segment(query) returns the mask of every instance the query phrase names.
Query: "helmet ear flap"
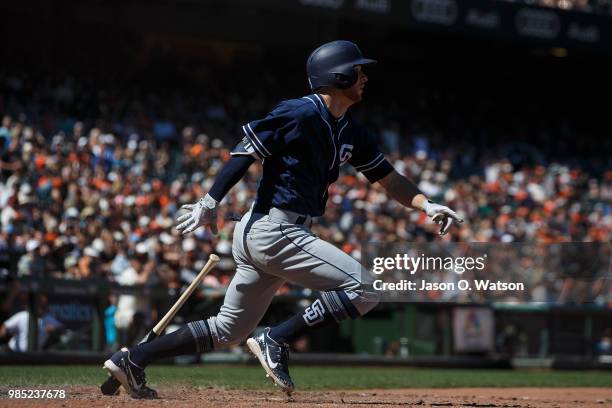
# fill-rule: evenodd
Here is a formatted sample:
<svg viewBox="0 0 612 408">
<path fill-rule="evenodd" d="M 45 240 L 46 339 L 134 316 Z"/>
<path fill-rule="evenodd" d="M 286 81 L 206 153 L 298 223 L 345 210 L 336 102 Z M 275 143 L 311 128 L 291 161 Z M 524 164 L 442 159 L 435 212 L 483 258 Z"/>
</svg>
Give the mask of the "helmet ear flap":
<svg viewBox="0 0 612 408">
<path fill-rule="evenodd" d="M 338 88 L 345 88 L 349 81 L 349 79 L 346 75 L 338 73 L 334 73 L 333 75 L 334 77 L 334 81 Z"/>
<path fill-rule="evenodd" d="M 341 73 L 335 73 L 333 74 L 335 83 L 338 88 L 343 89 L 350 88 L 355 83 L 357 79 L 357 75 L 354 72 L 349 75 L 348 75 Z"/>
</svg>

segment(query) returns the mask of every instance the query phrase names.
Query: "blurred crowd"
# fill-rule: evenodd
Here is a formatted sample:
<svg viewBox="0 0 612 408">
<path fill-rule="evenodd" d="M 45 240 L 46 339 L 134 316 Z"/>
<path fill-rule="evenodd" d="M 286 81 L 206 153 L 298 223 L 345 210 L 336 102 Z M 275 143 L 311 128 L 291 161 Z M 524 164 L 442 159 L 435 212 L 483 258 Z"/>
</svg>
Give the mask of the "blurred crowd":
<svg viewBox="0 0 612 408">
<path fill-rule="evenodd" d="M 223 256 L 221 267 L 204 282 L 210 287 L 224 287 L 234 273 L 231 257 L 232 219 L 245 213 L 253 200 L 262 166 L 255 164 L 225 199 L 220 211 L 219 236 L 201 229 L 183 238 L 173 228 L 179 206 L 198 200 L 209 188 L 239 136 L 239 122 L 265 113 L 275 103 L 267 95 L 239 96 L 230 92 L 221 103 L 213 98 L 197 100 L 178 93 L 144 92 L 137 89 L 99 88 L 89 82 L 69 77 L 41 82 L 26 75 L 2 74 L 0 78 L 2 123 L 0 129 L 0 267 L 3 275 L 79 279 L 100 278 L 126 285 L 159 283 L 167 287 L 178 286 L 197 273 L 212 250 Z M 370 124 L 395 168 L 415 180 L 425 194 L 456 209 L 467 222 L 452 229 L 443 240 L 467 242 L 609 242 L 612 235 L 612 169 L 594 175 L 578 164 L 558 162 L 516 165 L 509 157 L 490 155 L 495 147 L 472 146 L 467 150 L 440 147 L 444 135 L 419 131 L 380 116 L 381 109 L 372 107 L 378 120 Z M 389 199 L 383 190 L 346 166 L 330 191 L 327 212 L 312 227 L 315 233 L 359 259 L 363 242 L 426 241 L 436 240 L 436 228 L 422 213 L 405 209 Z"/>
<path fill-rule="evenodd" d="M 200 229 L 185 238 L 176 233 L 174 221 L 181 204 L 194 202 L 207 192 L 240 135 L 240 124 L 264 115 L 282 96 L 282 84 L 264 75 L 260 81 L 267 86 L 239 83 L 250 76 L 195 70 L 195 78 L 179 76 L 168 80 L 172 86 L 142 87 L 137 84 L 102 83 L 88 77 L 0 72 L 0 282 L 30 277 L 106 281 L 129 287 L 140 285 L 165 291 L 160 302 L 131 293 L 111 292 L 104 314 L 106 348 L 138 341 L 146 327 L 166 311 L 213 251 L 223 258 L 218 267 L 206 277 L 193 309 L 184 316 L 198 318 L 222 295 L 235 270 L 230 250 L 234 220 L 246 212 L 254 198 L 262 166 L 256 163 L 226 197 L 219 211 L 219 235 Z M 360 260 L 363 243 L 428 242 L 441 239 L 454 242 L 527 243 L 609 242 L 612 235 L 612 171 L 603 153 L 609 144 L 556 113 L 557 122 L 525 116 L 513 105 L 500 116 L 486 110 L 494 103 L 488 97 L 467 101 L 462 97 L 419 89 L 405 107 L 397 104 L 357 106 L 354 113 L 380 137 L 380 145 L 396 169 L 413 179 L 426 195 L 455 209 L 467 221 L 442 238 L 424 214 L 401 207 L 349 166 L 343 167 L 338 181 L 330 186 L 327 212 L 313 224 L 313 232 Z M 576 301 L 571 280 L 560 281 L 539 263 L 514 263 L 513 278 L 528 278 L 535 288 L 522 296 L 495 300 Z M 26 292 L 14 283 L 0 307 L 0 341 L 12 333 L 10 348 L 17 351 L 27 349 L 28 314 Z M 39 320 L 39 342 L 51 343 L 71 330 L 55 323 L 53 312 L 61 311 L 61 300 L 54 299 L 47 320 Z M 610 302 L 610 285 L 599 287 L 578 287 L 578 298 Z M 278 289 L 280 294 L 310 295 L 309 291 L 287 285 Z M 198 82 L 198 92 L 188 92 L 191 80 Z M 441 293 L 426 293 L 426 300 L 436 300 Z M 531 107 L 524 103 L 528 111 L 538 112 L 536 99 Z M 462 300 L 456 292 L 446 300 Z M 496 268 L 496 276 L 509 270 Z"/>
<path fill-rule="evenodd" d="M 447 284 L 443 291 L 432 288 L 424 290 L 402 291 L 385 290 L 383 296 L 385 301 L 482 303 L 498 302 L 511 304 L 524 303 L 540 305 L 579 305 L 586 304 L 612 308 L 612 287 L 609 277 L 610 260 L 612 256 L 612 247 L 606 242 L 564 242 L 528 241 L 510 243 L 490 242 L 459 242 L 442 246 L 433 242 L 421 244 L 397 244 L 384 247 L 368 247 L 366 252 L 368 259 L 381 256 L 393 258 L 397 254 L 404 254 L 413 259 L 421 258 L 422 264 L 417 271 L 401 269 L 387 270 L 377 277 L 384 282 L 414 281 L 418 289 L 422 286 L 421 280 L 435 284 Z M 483 290 L 475 284 L 476 280 L 489 287 L 501 283 L 507 286 L 507 290 Z M 470 282 L 470 290 L 461 287 L 461 281 Z M 478 259 L 482 266 L 469 264 Z M 518 284 L 525 286 L 517 291 Z"/>
</svg>

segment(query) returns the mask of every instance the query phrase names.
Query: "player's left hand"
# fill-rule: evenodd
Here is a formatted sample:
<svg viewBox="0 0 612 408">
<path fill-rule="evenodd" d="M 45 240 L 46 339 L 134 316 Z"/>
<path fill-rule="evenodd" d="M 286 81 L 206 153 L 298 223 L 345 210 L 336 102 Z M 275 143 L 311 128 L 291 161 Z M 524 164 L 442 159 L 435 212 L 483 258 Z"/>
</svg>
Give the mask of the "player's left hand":
<svg viewBox="0 0 612 408">
<path fill-rule="evenodd" d="M 217 234 L 217 201 L 209 195 L 207 193 L 206 196 L 202 197 L 199 201 L 193 204 L 186 204 L 181 207 L 181 210 L 186 210 L 186 213 L 177 218 L 177 222 L 181 223 L 175 228 L 184 235 L 192 232 L 200 226 L 203 225 L 210 228 L 213 234 Z"/>
<path fill-rule="evenodd" d="M 432 221 L 440 225 L 441 227 L 438 235 L 445 235 L 454 221 L 458 223 L 462 223 L 464 221 L 457 214 L 456 212 L 445 206 L 437 204 L 430 200 L 427 200 L 424 204 L 422 209 Z"/>
</svg>

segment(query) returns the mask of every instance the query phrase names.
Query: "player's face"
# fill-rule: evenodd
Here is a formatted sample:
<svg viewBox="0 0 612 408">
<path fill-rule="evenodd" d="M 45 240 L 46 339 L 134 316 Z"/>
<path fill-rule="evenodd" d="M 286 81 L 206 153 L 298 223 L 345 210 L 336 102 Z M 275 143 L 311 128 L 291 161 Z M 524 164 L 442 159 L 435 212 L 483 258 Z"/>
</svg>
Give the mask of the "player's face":
<svg viewBox="0 0 612 408">
<path fill-rule="evenodd" d="M 367 75 L 363 72 L 362 68 L 363 67 L 359 65 L 355 67 L 355 71 L 357 72 L 358 78 L 355 84 L 351 87 L 345 90 L 344 91 L 345 96 L 349 99 L 354 103 L 356 103 L 362 100 L 365 84 L 368 80 Z"/>
</svg>

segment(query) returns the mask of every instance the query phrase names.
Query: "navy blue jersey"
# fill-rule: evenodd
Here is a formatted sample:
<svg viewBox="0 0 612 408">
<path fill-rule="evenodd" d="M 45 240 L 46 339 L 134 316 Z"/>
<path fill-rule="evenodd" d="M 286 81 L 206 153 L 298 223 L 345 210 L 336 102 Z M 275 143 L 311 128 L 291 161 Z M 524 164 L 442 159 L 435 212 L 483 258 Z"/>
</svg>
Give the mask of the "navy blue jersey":
<svg viewBox="0 0 612 408">
<path fill-rule="evenodd" d="M 375 139 L 363 126 L 346 114 L 337 120 L 330 114 L 320 95 L 312 94 L 299 99 L 286 100 L 277 105 L 265 118 L 247 123 L 243 127 L 247 148 L 263 161 L 263 175 L 258 186 L 255 211 L 266 212 L 271 206 L 314 217 L 323 215 L 328 195 L 327 191 L 330 184 L 338 179 L 340 166 L 348 163 L 367 177 L 370 182 L 375 182 L 389 174 L 394 169 L 379 150 Z"/>
</svg>

